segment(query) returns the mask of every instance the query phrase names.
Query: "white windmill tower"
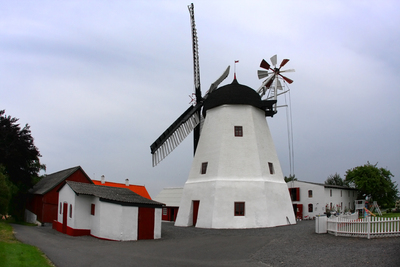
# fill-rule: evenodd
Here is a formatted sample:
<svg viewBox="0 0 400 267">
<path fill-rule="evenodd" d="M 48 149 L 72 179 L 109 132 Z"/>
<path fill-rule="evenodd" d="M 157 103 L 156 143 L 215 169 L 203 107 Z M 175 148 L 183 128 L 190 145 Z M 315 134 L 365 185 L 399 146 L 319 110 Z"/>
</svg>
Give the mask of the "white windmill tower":
<svg viewBox="0 0 400 267">
<path fill-rule="evenodd" d="M 195 136 L 195 154 L 187 182 L 185 184 L 175 225 L 180 226 L 193 226 L 204 228 L 247 228 L 270 227 L 281 225 L 295 224 L 295 218 L 287 186 L 284 180 L 278 157 L 274 145 L 265 117 L 272 116 L 276 113 L 276 91 L 273 99 L 262 100 L 260 94 L 264 95 L 270 88 L 272 84 L 263 84 L 260 88 L 260 93 L 244 85 L 239 84 L 236 79 L 230 84 L 217 88 L 220 83 L 229 73 L 225 72 L 223 76 L 214 83 L 206 95 L 202 98 L 199 86 L 196 85 L 196 96 L 197 103 L 182 114 L 151 146 L 151 151 L 153 155 L 153 165 L 161 160 L 193 129 L 198 126 L 201 116 L 200 111 L 205 118 L 197 145 Z M 194 52 L 195 66 L 195 85 L 196 83 L 196 63 L 198 68 L 198 57 Z M 192 17 L 192 25 L 194 25 L 193 4 L 190 9 Z M 279 73 L 275 73 L 276 78 L 267 78 L 278 82 Z M 197 38 L 194 38 L 193 46 L 197 48 Z"/>
</svg>

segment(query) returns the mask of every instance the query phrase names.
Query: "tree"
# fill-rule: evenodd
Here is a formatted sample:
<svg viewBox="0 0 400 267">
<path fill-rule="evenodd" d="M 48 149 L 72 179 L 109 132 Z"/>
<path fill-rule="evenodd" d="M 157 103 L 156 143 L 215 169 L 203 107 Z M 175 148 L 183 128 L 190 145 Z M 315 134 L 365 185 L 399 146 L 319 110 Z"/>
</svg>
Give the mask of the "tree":
<svg viewBox="0 0 400 267">
<path fill-rule="evenodd" d="M 393 207 L 397 197 L 398 191 L 396 183 L 391 180 L 391 178 L 393 175 L 390 171 L 384 168 L 378 168 L 377 164 L 373 165 L 368 162 L 365 165 L 356 167 L 352 169 L 347 170 L 346 175 L 345 182 L 359 191 L 359 198 L 366 199 L 370 201 L 377 201 L 377 203 L 383 207 Z"/>
<path fill-rule="evenodd" d="M 333 174 L 335 175 L 329 175 L 326 181 L 325 182 L 326 185 L 335 185 L 344 186 L 346 185 L 344 180 L 342 179 L 338 173 Z"/>
<path fill-rule="evenodd" d="M 0 214 L 3 215 L 8 214 L 8 208 L 11 196 L 11 195 L 8 179 L 4 173 L 4 167 L 0 166 Z"/>
<path fill-rule="evenodd" d="M 297 177 L 296 179 L 295 174 L 291 175 L 288 176 L 290 177 L 286 177 L 285 175 L 284 179 L 286 183 L 292 181 L 297 181 Z"/>
<path fill-rule="evenodd" d="M 18 123 L 17 123 L 19 119 L 8 116 L 5 115 L 5 110 L 0 110 L 0 163 L 4 168 L 4 172 L 12 186 L 12 197 L 10 203 L 9 212 L 19 220 L 23 219 L 24 210 L 28 191 L 35 183 L 38 179 L 38 174 L 41 170 L 45 170 L 45 165 L 42 165 L 39 160 L 40 154 L 38 149 L 34 144 L 34 140 L 31 134 L 30 127 L 27 123 L 22 129 Z"/>
</svg>

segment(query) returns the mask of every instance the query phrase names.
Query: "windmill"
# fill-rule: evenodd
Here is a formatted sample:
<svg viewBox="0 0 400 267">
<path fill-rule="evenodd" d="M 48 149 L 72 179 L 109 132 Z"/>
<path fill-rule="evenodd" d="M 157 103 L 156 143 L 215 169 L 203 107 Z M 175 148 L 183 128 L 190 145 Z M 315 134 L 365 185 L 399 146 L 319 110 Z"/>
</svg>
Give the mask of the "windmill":
<svg viewBox="0 0 400 267">
<path fill-rule="evenodd" d="M 220 83 L 229 75 L 229 66 L 225 71 L 210 87 L 204 96 L 201 94 L 197 35 L 194 18 L 193 3 L 189 8 L 191 20 L 193 47 L 194 79 L 196 99 L 196 103 L 190 107 L 168 127 L 150 147 L 154 166 L 167 156 L 194 129 L 194 148 L 195 152 L 189 176 L 184 186 L 175 225 L 180 226 L 194 226 L 204 228 L 248 228 L 271 227 L 296 223 L 290 198 L 269 128 L 265 116 L 273 116 L 276 112 L 274 106 L 277 102 L 277 94 L 269 95 L 266 99 L 262 98 L 275 80 L 275 91 L 278 87 L 278 81 L 277 76 L 281 77 L 279 72 L 281 67 L 273 69 L 267 68 L 274 74 L 262 84 L 259 92 L 247 86 L 238 83 L 235 77 L 232 83 L 219 87 Z M 263 62 L 264 67 L 268 66 Z"/>
<path fill-rule="evenodd" d="M 193 57 L 194 80 L 195 92 L 195 96 L 196 100 L 194 105 L 191 106 L 166 129 L 153 143 L 150 147 L 152 156 L 152 162 L 153 168 L 171 152 L 194 130 L 193 140 L 194 146 L 194 153 L 195 153 L 200 136 L 201 112 L 205 99 L 207 99 L 208 95 L 213 92 L 224 79 L 228 76 L 230 68 L 229 65 L 221 76 L 213 83 L 211 85 L 209 89 L 203 97 L 202 95 L 200 85 L 200 71 L 199 64 L 198 41 L 194 13 L 194 6 L 193 3 L 188 6 L 191 20 L 192 41 Z"/>
<path fill-rule="evenodd" d="M 281 70 L 282 67 L 286 65 L 289 61 L 289 59 L 283 59 L 278 68 L 277 65 L 277 55 L 275 55 L 270 58 L 273 68 L 271 66 L 268 62 L 263 59 L 260 64 L 261 69 L 262 68 L 266 70 L 258 70 L 258 78 L 260 79 L 267 78 L 262 83 L 260 87 L 257 91 L 262 98 L 266 95 L 265 99 L 277 100 L 278 95 L 286 93 L 287 91 L 282 92 L 278 94 L 278 90 L 283 90 L 282 84 L 280 80 L 281 79 L 290 84 L 294 81 L 281 74 L 287 72 L 294 72 L 294 69 Z M 274 111 L 276 111 L 277 106 L 274 104 Z"/>
</svg>

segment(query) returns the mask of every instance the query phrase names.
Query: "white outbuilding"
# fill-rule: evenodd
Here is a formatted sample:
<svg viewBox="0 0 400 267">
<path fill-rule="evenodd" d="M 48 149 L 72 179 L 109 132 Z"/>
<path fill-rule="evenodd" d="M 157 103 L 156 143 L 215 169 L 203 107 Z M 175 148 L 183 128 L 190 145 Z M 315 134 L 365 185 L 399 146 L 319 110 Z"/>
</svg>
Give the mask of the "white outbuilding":
<svg viewBox="0 0 400 267">
<path fill-rule="evenodd" d="M 126 241 L 144 239 L 157 239 L 161 238 L 161 212 L 163 204 L 143 197 L 126 188 L 107 187 L 91 184 L 67 181 L 59 191 L 59 201 L 57 219 L 53 224 L 54 229 L 72 236 L 89 235 L 99 238 L 109 240 Z"/>
<path fill-rule="evenodd" d="M 329 211 L 341 212 L 353 210 L 355 209 L 355 200 L 357 200 L 357 189 L 342 186 L 300 181 L 289 181 L 287 184 L 291 197 L 293 208 L 296 214 L 296 219 L 304 219 L 313 218 L 318 215 L 321 215 Z"/>
</svg>

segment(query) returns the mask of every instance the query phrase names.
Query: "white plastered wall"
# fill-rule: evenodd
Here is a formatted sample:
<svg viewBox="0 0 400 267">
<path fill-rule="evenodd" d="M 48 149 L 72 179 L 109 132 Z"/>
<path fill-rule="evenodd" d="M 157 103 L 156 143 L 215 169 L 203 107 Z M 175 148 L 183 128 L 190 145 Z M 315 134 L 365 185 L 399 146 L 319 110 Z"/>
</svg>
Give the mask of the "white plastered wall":
<svg viewBox="0 0 400 267">
<path fill-rule="evenodd" d="M 68 208 L 67 215 L 67 226 L 73 228 L 73 229 L 77 229 L 75 220 L 76 218 L 76 205 L 75 201 L 76 199 L 76 195 L 74 191 L 70 188 L 68 184 L 65 184 L 61 189 L 59 192 L 59 199 L 57 217 L 57 221 L 61 223 L 63 223 L 64 203 L 68 204 L 67 210 Z M 72 204 L 72 217 L 71 219 L 70 214 L 69 210 L 71 206 Z M 78 209 L 82 208 L 83 207 L 78 207 Z"/>
<path fill-rule="evenodd" d="M 287 183 L 288 188 L 294 188 L 298 187 L 300 190 L 300 201 L 293 201 L 293 204 L 303 204 L 303 218 L 306 216 L 310 216 L 310 218 L 320 215 L 324 214 L 326 211 L 326 204 L 329 208 L 331 202 L 333 207 L 334 206 L 343 204 L 343 208 L 349 208 L 349 202 L 351 208 L 354 208 L 354 201 L 357 195 L 353 190 L 340 189 L 332 188 L 325 188 L 324 185 L 320 185 L 316 184 L 299 181 L 292 181 Z M 309 204 L 313 204 L 313 212 L 309 212 L 308 207 Z M 310 199 L 308 192 L 310 190 L 312 190 L 312 196 Z M 332 190 L 332 198 L 330 195 L 330 190 Z"/>
<path fill-rule="evenodd" d="M 162 218 L 162 208 L 156 208 L 154 209 L 155 214 L 154 219 L 154 239 L 158 239 L 161 238 L 161 232 L 162 222 L 161 224 Z"/>
<path fill-rule="evenodd" d="M 124 241 L 133 240 L 137 240 L 138 207 L 128 206 L 123 206 L 116 204 L 100 201 L 96 198 L 95 204 L 96 208 L 95 216 L 92 216 L 92 229 L 91 234 L 97 237 L 107 239 Z"/>
<path fill-rule="evenodd" d="M 199 200 L 200 202 L 196 227 L 207 228 L 252 228 L 277 226 L 295 222 L 293 211 L 287 186 L 284 180 L 279 161 L 271 135 L 263 111 L 252 106 L 244 105 L 223 105 L 207 111 L 207 115 L 202 130 L 201 135 L 188 180 L 185 184 L 175 226 L 192 226 L 193 213 L 192 200 Z M 245 202 L 245 216 L 234 216 L 234 202 Z M 234 126 L 243 126 L 243 137 L 234 137 Z M 202 162 L 208 162 L 206 175 L 200 173 Z M 269 162 L 273 164 L 275 172 L 270 175 Z"/>
</svg>

